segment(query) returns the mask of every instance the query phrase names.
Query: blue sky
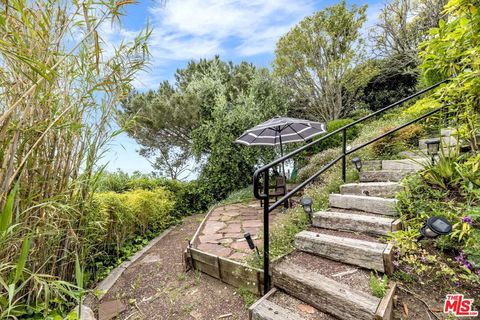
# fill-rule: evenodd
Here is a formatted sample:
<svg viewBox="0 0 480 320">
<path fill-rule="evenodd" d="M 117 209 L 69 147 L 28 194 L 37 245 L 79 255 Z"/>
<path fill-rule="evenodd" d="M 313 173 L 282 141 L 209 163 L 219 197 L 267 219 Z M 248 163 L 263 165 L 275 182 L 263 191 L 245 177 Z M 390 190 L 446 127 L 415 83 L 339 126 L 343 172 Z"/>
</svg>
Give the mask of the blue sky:
<svg viewBox="0 0 480 320">
<path fill-rule="evenodd" d="M 270 67 L 274 56 L 275 44 L 279 38 L 305 17 L 338 1 L 281 0 L 168 0 L 143 0 L 127 7 L 120 25 L 104 25 L 101 31 L 102 37 L 108 45 L 115 46 L 121 41 L 132 39 L 148 22 L 153 31 L 150 41 L 151 63 L 148 71 L 138 75 L 134 85 L 140 91 L 157 88 L 159 83 L 164 80 L 172 80 L 176 69 L 183 68 L 191 59 L 209 58 L 217 54 L 224 60 L 238 62 L 245 60 L 260 66 Z M 140 146 L 125 134 L 120 134 L 112 143 L 102 162 L 108 162 L 107 170 L 113 171 L 118 168 L 128 172 L 136 171 L 151 172 L 152 168 L 148 162 L 136 153 Z M 368 21 L 364 27 L 365 33 L 376 21 L 379 11 L 383 6 L 383 1 L 357 1 L 347 3 L 359 5 L 368 4 Z"/>
</svg>

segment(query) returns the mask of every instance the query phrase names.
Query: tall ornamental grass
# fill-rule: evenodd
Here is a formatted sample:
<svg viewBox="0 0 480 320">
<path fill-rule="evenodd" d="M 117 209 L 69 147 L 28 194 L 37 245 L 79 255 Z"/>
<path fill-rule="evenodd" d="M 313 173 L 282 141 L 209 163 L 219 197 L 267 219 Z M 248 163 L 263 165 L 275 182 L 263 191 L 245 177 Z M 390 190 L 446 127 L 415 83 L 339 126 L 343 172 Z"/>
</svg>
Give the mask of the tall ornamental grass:
<svg viewBox="0 0 480 320">
<path fill-rule="evenodd" d="M 93 198 L 92 186 L 97 177 L 93 172 L 99 172 L 98 161 L 109 141 L 117 132 L 112 131 L 110 125 L 118 104 L 128 93 L 135 74 L 144 67 L 148 52 L 146 42 L 150 31 L 143 31 L 129 43 L 121 43 L 114 50 L 104 51 L 105 45 L 98 30 L 102 24 L 117 23 L 123 6 L 133 1 L 51 1 L 9 0 L 0 2 L 0 318 L 47 312 L 51 307 L 75 297 L 83 284 L 82 266 L 88 264 L 93 247 L 86 244 L 99 230 L 90 227 L 85 208 L 89 206 Z"/>
</svg>

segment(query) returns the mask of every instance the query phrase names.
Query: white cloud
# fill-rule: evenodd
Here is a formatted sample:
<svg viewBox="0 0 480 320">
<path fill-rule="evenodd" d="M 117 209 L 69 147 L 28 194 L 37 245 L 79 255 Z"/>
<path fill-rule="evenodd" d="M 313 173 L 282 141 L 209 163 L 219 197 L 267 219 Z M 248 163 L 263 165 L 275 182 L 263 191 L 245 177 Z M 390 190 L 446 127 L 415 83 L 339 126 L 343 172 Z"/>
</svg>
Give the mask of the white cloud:
<svg viewBox="0 0 480 320">
<path fill-rule="evenodd" d="M 162 0 L 155 0 L 147 13 L 153 30 L 149 43 L 149 47 L 152 57 L 150 74 L 144 73 L 136 79 L 135 84 L 140 89 L 150 89 L 158 86 L 162 69 L 170 65 L 193 59 L 209 58 L 217 54 L 230 58 L 244 57 L 273 52 L 278 39 L 297 23 L 306 16 L 313 13 L 314 9 L 313 0 L 168 0 L 165 5 Z M 108 22 L 103 24 L 100 29 L 101 36 L 105 43 L 104 57 L 111 56 L 115 47 L 121 42 L 127 42 L 133 39 L 140 30 L 128 30 L 117 25 L 112 25 Z"/>
<path fill-rule="evenodd" d="M 153 31 L 149 43 L 150 51 L 152 55 L 151 68 L 149 73 L 145 73 L 135 81 L 135 85 L 142 89 L 156 88 L 161 79 L 166 79 L 172 75 L 162 72 L 170 66 L 193 59 L 208 58 L 218 54 L 229 59 L 240 58 L 246 58 L 256 55 L 274 52 L 276 42 L 296 24 L 306 16 L 312 14 L 319 9 L 314 0 L 170 0 L 165 3 L 161 0 L 151 0 L 152 5 L 145 14 L 149 17 L 151 27 Z M 111 55 L 114 46 L 132 39 L 140 30 L 128 30 L 105 22 L 100 32 L 107 45 L 105 56 Z M 367 12 L 367 21 L 362 29 L 362 34 L 367 37 L 369 29 L 378 21 L 378 15 L 386 0 L 382 0 L 369 5 Z"/>
<path fill-rule="evenodd" d="M 264 53 L 273 52 L 277 39 L 305 16 L 313 12 L 313 6 L 310 0 L 289 1 L 288 0 L 171 0 L 165 5 L 156 4 L 150 10 L 153 22 L 154 29 L 152 37 L 152 52 L 158 63 L 165 63 L 165 60 L 174 60 L 197 59 L 203 57 L 209 57 L 215 54 L 226 54 L 234 56 L 246 56 Z"/>
</svg>

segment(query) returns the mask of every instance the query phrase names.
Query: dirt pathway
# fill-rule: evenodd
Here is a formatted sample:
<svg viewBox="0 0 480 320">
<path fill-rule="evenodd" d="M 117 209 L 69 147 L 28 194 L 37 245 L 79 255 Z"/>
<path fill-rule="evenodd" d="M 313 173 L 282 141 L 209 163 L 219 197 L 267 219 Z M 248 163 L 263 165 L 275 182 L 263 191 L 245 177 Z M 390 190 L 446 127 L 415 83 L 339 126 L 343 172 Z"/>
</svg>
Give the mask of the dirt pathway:
<svg viewBox="0 0 480 320">
<path fill-rule="evenodd" d="M 200 319 L 204 320 L 217 319 L 224 315 L 223 319 L 248 319 L 248 313 L 242 298 L 236 289 L 206 275 L 191 271 L 185 274 L 182 254 L 189 240 L 193 235 L 204 215 L 196 215 L 185 219 L 183 223 L 177 226 L 126 270 L 103 299 L 102 303 L 107 302 L 116 303 L 120 309 L 125 309 L 116 319 Z"/>
</svg>

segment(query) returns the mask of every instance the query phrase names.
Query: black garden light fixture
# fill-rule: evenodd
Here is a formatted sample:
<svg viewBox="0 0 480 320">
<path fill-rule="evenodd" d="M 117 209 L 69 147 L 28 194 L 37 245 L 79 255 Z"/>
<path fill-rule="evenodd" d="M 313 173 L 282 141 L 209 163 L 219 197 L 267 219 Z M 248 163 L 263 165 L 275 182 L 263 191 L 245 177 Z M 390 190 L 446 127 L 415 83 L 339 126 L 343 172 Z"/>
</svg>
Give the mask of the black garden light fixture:
<svg viewBox="0 0 480 320">
<path fill-rule="evenodd" d="M 444 218 L 440 217 L 430 217 L 423 226 L 420 230 L 421 235 L 418 240 L 421 240 L 425 238 L 435 238 L 439 236 L 449 234 L 452 230 L 452 226 L 449 221 Z"/>
<path fill-rule="evenodd" d="M 259 255 L 259 251 L 257 247 L 256 247 L 250 234 L 251 233 L 246 233 L 245 232 L 244 237 L 246 240 L 250 249 L 253 250 L 255 249 L 257 254 L 258 255 Z"/>
<path fill-rule="evenodd" d="M 312 221 L 312 216 L 313 208 L 312 210 L 313 201 L 312 199 L 308 197 L 305 197 L 300 200 L 300 204 L 302 205 L 304 211 L 308 216 L 311 223 Z"/>
<path fill-rule="evenodd" d="M 435 156 L 437 156 L 439 152 L 440 146 L 440 139 L 438 138 L 433 138 L 425 141 L 427 148 L 427 153 L 431 156 L 432 160 L 432 164 L 436 163 L 435 162 Z"/>
<path fill-rule="evenodd" d="M 354 164 L 357 171 L 360 172 L 362 168 L 362 163 L 361 158 L 357 157 L 356 157 L 352 159 L 352 163 Z"/>
</svg>

